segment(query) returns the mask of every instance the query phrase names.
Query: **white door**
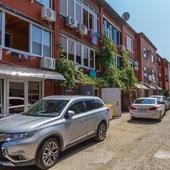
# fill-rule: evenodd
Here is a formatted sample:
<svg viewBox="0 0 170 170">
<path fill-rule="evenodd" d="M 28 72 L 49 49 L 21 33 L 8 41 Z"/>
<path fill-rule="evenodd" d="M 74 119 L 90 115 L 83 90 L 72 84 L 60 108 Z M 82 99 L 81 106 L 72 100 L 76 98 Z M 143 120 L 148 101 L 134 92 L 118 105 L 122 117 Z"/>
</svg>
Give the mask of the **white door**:
<svg viewBox="0 0 170 170">
<path fill-rule="evenodd" d="M 120 117 L 121 115 L 121 93 L 119 89 L 117 88 L 103 88 L 102 91 L 102 98 L 106 105 L 107 104 L 112 104 L 115 112 L 115 116 L 116 116 Z"/>
</svg>

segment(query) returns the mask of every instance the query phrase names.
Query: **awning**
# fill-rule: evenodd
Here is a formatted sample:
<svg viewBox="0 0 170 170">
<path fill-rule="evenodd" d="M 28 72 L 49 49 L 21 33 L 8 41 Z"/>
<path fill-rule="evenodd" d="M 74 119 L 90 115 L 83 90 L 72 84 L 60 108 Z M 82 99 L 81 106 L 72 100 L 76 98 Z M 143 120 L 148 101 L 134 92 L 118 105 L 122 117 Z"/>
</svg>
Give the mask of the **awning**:
<svg viewBox="0 0 170 170">
<path fill-rule="evenodd" d="M 157 86 L 155 87 L 159 90 L 163 90 L 161 87 Z"/>
<path fill-rule="evenodd" d="M 144 85 L 140 83 L 139 83 L 135 85 L 137 87 L 135 88 L 147 90 L 150 89 Z"/>
<path fill-rule="evenodd" d="M 2 64 L 0 64 L 0 76 L 9 77 L 13 77 L 30 78 L 43 79 L 43 80 L 47 79 L 52 80 L 65 80 L 64 76 L 63 75 L 56 72 L 43 70 L 39 69 L 25 68 L 27 67 L 17 66 Z"/>
<path fill-rule="evenodd" d="M 153 90 L 157 90 L 157 88 L 152 85 L 148 84 L 146 86 Z"/>
</svg>

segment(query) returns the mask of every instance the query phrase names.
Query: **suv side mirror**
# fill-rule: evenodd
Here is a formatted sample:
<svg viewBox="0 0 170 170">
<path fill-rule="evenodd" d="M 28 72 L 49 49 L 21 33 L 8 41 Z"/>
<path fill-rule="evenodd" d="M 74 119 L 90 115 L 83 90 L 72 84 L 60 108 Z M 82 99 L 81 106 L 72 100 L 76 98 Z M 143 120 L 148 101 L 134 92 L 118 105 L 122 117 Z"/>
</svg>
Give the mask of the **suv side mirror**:
<svg viewBox="0 0 170 170">
<path fill-rule="evenodd" d="M 159 101 L 158 104 L 165 104 L 165 101 Z"/>
<path fill-rule="evenodd" d="M 74 115 L 75 117 L 75 112 L 71 110 L 69 110 L 66 114 L 65 118 L 68 118 L 69 119 L 73 117 Z"/>
</svg>

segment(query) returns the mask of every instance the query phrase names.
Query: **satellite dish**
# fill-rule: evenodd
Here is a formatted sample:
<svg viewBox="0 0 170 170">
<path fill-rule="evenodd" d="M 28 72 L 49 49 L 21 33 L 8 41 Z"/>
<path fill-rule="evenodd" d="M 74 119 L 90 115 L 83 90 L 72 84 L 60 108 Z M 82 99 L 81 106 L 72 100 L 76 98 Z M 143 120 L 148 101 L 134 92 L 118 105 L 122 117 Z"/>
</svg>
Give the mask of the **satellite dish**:
<svg viewBox="0 0 170 170">
<path fill-rule="evenodd" d="M 126 23 L 130 18 L 130 13 L 128 12 L 124 12 L 122 16 L 123 19 Z"/>
</svg>

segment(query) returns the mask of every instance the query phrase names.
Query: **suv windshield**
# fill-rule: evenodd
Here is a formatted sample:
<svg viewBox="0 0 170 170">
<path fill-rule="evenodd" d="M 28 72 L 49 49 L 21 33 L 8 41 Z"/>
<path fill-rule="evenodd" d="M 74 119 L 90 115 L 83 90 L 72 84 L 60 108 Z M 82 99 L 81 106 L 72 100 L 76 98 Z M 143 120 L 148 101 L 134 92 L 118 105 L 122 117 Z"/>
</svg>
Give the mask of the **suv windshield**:
<svg viewBox="0 0 170 170">
<path fill-rule="evenodd" d="M 55 117 L 59 116 L 69 101 L 67 100 L 41 100 L 37 102 L 33 105 L 25 112 L 22 114 L 29 116 L 50 117 Z"/>
</svg>

